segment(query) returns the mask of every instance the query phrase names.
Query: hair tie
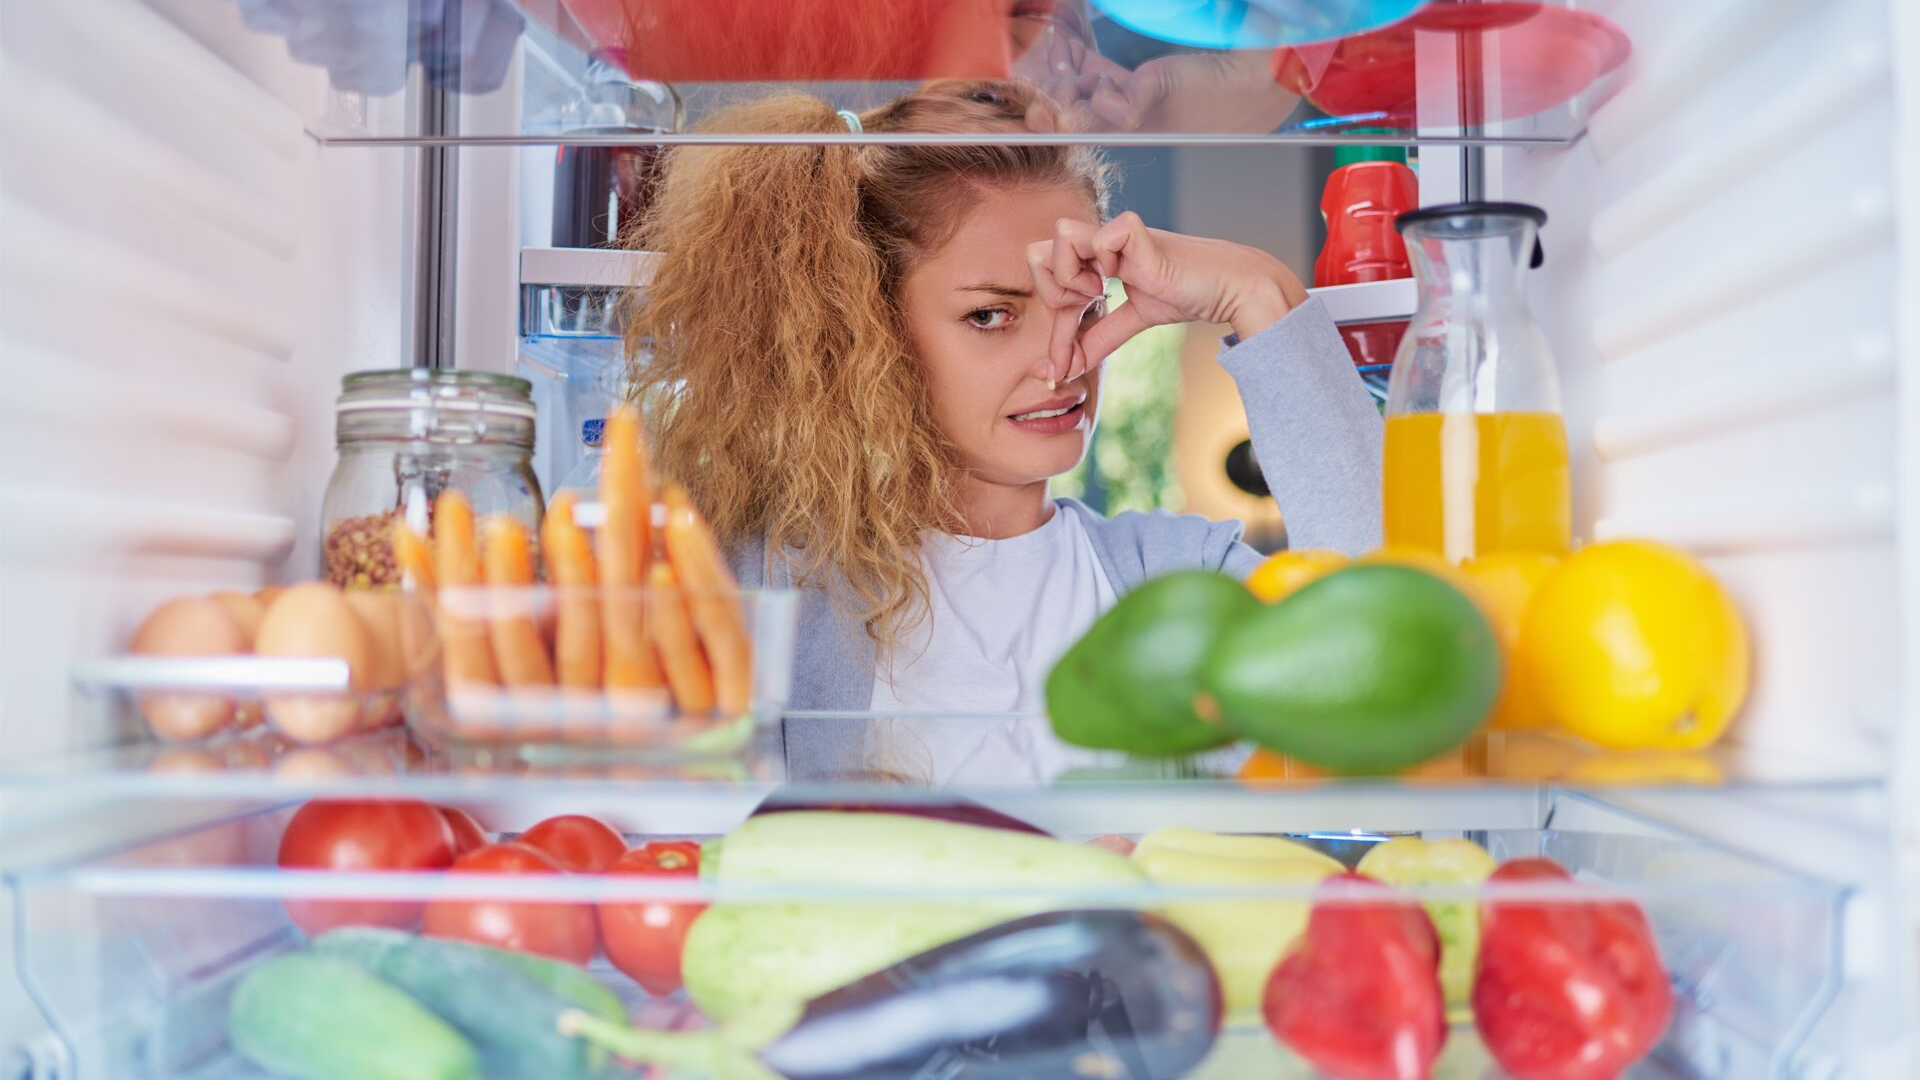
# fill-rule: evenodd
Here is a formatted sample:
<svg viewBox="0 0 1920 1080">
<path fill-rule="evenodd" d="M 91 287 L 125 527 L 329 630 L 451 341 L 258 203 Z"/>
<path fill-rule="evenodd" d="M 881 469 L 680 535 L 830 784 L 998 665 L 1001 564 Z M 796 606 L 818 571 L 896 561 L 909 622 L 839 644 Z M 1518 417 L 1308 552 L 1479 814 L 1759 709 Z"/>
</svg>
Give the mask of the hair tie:
<svg viewBox="0 0 1920 1080">
<path fill-rule="evenodd" d="M 850 133 L 858 134 L 864 131 L 863 125 L 858 115 L 850 110 L 841 109 L 836 111 L 838 116 L 845 122 Z"/>
</svg>

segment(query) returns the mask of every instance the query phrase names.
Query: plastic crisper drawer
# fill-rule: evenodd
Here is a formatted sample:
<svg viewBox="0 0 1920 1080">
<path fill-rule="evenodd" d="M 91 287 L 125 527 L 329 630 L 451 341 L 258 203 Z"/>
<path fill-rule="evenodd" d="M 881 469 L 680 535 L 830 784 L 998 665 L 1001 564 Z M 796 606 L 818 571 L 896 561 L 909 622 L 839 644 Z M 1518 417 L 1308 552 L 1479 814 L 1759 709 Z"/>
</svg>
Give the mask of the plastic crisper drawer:
<svg viewBox="0 0 1920 1080">
<path fill-rule="evenodd" d="M 265 1077 L 229 1044 L 225 1015 L 237 984 L 258 965 L 309 946 L 286 902 L 378 899 L 422 904 L 510 900 L 579 913 L 585 905 L 673 901 L 799 908 L 834 922 L 908 932 L 931 911 L 980 913 L 982 924 L 1041 910 L 1132 909 L 1162 913 L 1182 926 L 1246 927 L 1244 956 L 1234 934 L 1209 933 L 1206 954 L 1219 972 L 1245 965 L 1279 922 L 1304 920 L 1315 891 L 1312 877 L 1184 887 L 1063 881 L 977 887 L 902 883 L 877 849 L 855 857 L 875 860 L 855 885 L 827 888 L 778 882 L 639 877 L 282 871 L 274 865 L 280 838 L 299 803 L 252 804 L 205 825 L 75 862 L 17 872 L 10 877 L 20 978 L 51 1023 L 77 1078 Z M 1467 837 L 1499 860 L 1544 855 L 1575 875 L 1574 893 L 1533 894 L 1500 885 L 1407 887 L 1402 892 L 1426 901 L 1631 899 L 1646 911 L 1677 1000 L 1673 1023 L 1659 1046 L 1626 1074 L 1633 1078 L 1783 1076 L 1837 992 L 1846 886 L 1788 871 L 1584 793 L 1550 786 L 1503 789 L 1328 786 L 1275 794 L 1227 784 L 1066 785 L 984 800 L 1068 841 L 1114 832 L 1135 837 L 1163 826 L 1288 836 L 1350 867 L 1389 836 Z M 651 787 L 595 787 L 586 806 L 552 796 L 516 802 L 512 788 L 494 784 L 461 804 L 497 839 L 509 838 L 549 813 L 590 812 L 622 830 L 629 845 L 660 837 L 704 839 L 734 831 L 767 788 L 730 802 L 655 798 Z M 1229 1010 L 1212 1053 L 1189 1074 L 1202 1080 L 1309 1077 L 1317 1074 L 1269 1035 L 1256 1009 Z M 707 1023 L 682 992 L 655 998 L 597 952 L 589 968 L 625 1001 L 636 1026 L 696 1030 Z M 1470 1021 L 1458 1011 L 1434 1076 L 1459 1080 L 1500 1078 Z M 821 802 L 922 805 L 946 796 L 901 788 L 784 788 Z"/>
</svg>

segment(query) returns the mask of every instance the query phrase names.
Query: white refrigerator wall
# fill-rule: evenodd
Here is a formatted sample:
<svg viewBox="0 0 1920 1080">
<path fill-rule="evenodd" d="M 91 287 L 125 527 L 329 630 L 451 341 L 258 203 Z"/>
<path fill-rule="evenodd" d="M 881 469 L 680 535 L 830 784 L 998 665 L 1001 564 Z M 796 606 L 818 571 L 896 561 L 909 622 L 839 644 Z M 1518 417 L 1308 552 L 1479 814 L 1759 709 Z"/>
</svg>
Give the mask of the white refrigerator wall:
<svg viewBox="0 0 1920 1080">
<path fill-rule="evenodd" d="M 1915 735 L 1920 729 L 1913 598 L 1920 558 L 1914 525 L 1920 352 L 1916 352 L 1915 121 L 1920 22 L 1908 0 L 1722 0 L 1680 7 L 1661 0 L 1623 0 L 1598 6 L 1634 39 L 1631 79 L 1592 115 L 1587 137 L 1571 149 L 1490 152 L 1489 195 L 1539 203 L 1552 214 L 1531 296 L 1560 362 L 1574 464 L 1576 533 L 1594 538 L 1658 537 L 1699 552 L 1734 592 L 1754 638 L 1754 694 L 1728 739 L 1768 760 L 1889 776 L 1893 794 L 1819 806 L 1761 791 L 1717 793 L 1709 805 L 1677 795 L 1627 800 L 1806 871 L 1856 883 L 1843 916 L 1845 985 L 1810 1040 L 1808 1062 L 1848 1062 L 1858 1076 L 1909 1077 L 1915 973 Z"/>
<path fill-rule="evenodd" d="M 245 32 L 231 3 L 190 0 L 152 7 L 129 0 L 90 0 L 83 4 L 0 0 L 0 381 L 0 760 L 10 763 L 101 745 L 122 734 L 89 726 L 67 688 L 71 662 L 119 649 L 144 611 L 165 597 L 309 575 L 316 555 L 317 516 L 332 457 L 332 403 L 343 371 L 402 364 L 405 150 L 321 151 L 290 104 L 328 100 L 320 73 L 288 61 L 282 43 Z M 153 809 L 100 806 L 51 837 L 82 847 L 110 841 L 112 832 L 163 827 Z M 12 932 L 0 933 L 0 1047 L 16 1046 L 40 1021 L 13 975 Z M 0 804 L 0 866 L 31 857 L 37 808 Z M 0 925 L 13 926 L 8 901 L 0 898 Z"/>
<path fill-rule="evenodd" d="M 1587 138 L 1568 150 L 1498 151 L 1489 193 L 1547 206 L 1546 263 L 1531 292 L 1562 369 L 1575 461 L 1576 533 L 1596 538 L 1655 537 L 1701 552 L 1734 591 L 1756 639 L 1753 699 L 1730 737 L 1741 744 L 1887 771 L 1902 724 L 1900 554 L 1896 515 L 1900 446 L 1897 216 L 1905 212 L 1892 160 L 1896 141 L 1892 7 L 1907 0 L 1724 0 L 1680 6 L 1660 0 L 1623 0 L 1601 6 L 1635 41 L 1631 81 L 1593 113 Z"/>
</svg>

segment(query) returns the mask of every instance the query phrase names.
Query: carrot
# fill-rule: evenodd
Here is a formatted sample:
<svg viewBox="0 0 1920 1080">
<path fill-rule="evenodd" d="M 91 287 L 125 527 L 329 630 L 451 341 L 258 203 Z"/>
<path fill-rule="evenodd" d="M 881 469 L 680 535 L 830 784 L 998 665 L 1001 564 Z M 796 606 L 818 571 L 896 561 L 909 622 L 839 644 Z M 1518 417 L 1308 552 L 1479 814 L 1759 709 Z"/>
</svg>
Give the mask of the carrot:
<svg viewBox="0 0 1920 1080">
<path fill-rule="evenodd" d="M 555 657 L 559 682 L 563 687 L 596 690 L 601 686 L 601 617 L 596 590 L 597 577 L 592 548 L 586 532 L 573 520 L 578 497 L 571 491 L 558 492 L 548 507 L 542 526 L 542 546 L 547 568 L 547 579 L 556 597 Z"/>
<path fill-rule="evenodd" d="M 712 533 L 682 487 L 673 483 L 663 492 L 666 504 L 665 545 L 675 571 L 687 584 L 693 621 L 714 673 L 719 707 L 728 716 L 744 715 L 751 706 L 753 668 L 751 642 L 743 620 L 737 585 L 726 565 Z"/>
<path fill-rule="evenodd" d="M 528 530 L 519 522 L 504 515 L 487 519 L 483 559 L 489 600 L 491 640 L 502 680 L 507 686 L 551 686 L 554 681 L 553 667 L 533 617 L 530 590 L 533 583 L 533 561 Z"/>
<path fill-rule="evenodd" d="M 602 605 L 605 662 L 604 685 L 609 689 L 657 689 L 666 685 L 647 640 L 646 609 L 640 589 L 647 580 L 646 572 L 650 551 L 649 521 L 651 494 L 639 414 L 635 407 L 624 403 L 613 411 L 606 423 L 599 494 L 605 518 L 598 534 L 599 577 L 606 594 Z"/>
<path fill-rule="evenodd" d="M 674 700 L 683 715 L 700 716 L 711 712 L 715 704 L 713 677 L 688 619 L 687 607 L 672 567 L 665 563 L 656 563 L 650 570 L 647 604 L 652 636 Z"/>
<path fill-rule="evenodd" d="M 392 545 L 396 565 L 407 582 L 419 590 L 431 592 L 435 589 L 437 580 L 434 564 L 434 553 L 427 540 L 414 531 L 403 521 L 395 518 Z"/>
<path fill-rule="evenodd" d="M 470 597 L 481 582 L 480 561 L 476 543 L 473 511 L 467 499 L 456 491 L 445 491 L 436 502 L 434 541 L 436 571 L 442 588 L 465 591 Z M 499 681 L 484 620 L 450 610 L 443 596 L 439 608 L 446 677 L 449 684 L 498 685 Z"/>
</svg>

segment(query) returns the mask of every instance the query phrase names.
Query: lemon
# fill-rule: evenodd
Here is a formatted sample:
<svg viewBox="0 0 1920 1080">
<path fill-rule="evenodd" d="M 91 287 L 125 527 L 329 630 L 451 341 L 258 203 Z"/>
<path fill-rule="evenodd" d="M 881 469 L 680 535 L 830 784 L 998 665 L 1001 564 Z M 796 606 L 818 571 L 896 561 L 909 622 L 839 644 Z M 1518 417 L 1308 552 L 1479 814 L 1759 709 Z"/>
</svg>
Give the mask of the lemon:
<svg viewBox="0 0 1920 1080">
<path fill-rule="evenodd" d="M 1265 559 L 1245 580 L 1246 588 L 1263 602 L 1272 603 L 1279 601 L 1306 584 L 1346 564 L 1345 557 L 1335 552 L 1315 549 L 1279 551 Z"/>
<path fill-rule="evenodd" d="M 1523 622 L 1517 654 L 1545 711 L 1567 731 L 1608 749 L 1692 750 L 1712 743 L 1721 735 L 1744 701 L 1749 675 L 1749 648 L 1744 626 L 1728 594 L 1704 568 L 1680 551 L 1650 541 L 1599 543 L 1574 553 L 1540 585 Z"/>
<path fill-rule="evenodd" d="M 1509 730 L 1532 730 L 1549 726 L 1550 722 L 1540 705 L 1527 668 L 1515 661 L 1521 627 L 1527 610 L 1540 585 L 1560 563 L 1559 557 L 1539 553 L 1514 551 L 1492 554 L 1465 561 L 1460 570 L 1476 585 L 1476 596 L 1491 621 L 1509 662 L 1505 672 L 1500 701 L 1488 723 L 1490 727 Z"/>
</svg>

